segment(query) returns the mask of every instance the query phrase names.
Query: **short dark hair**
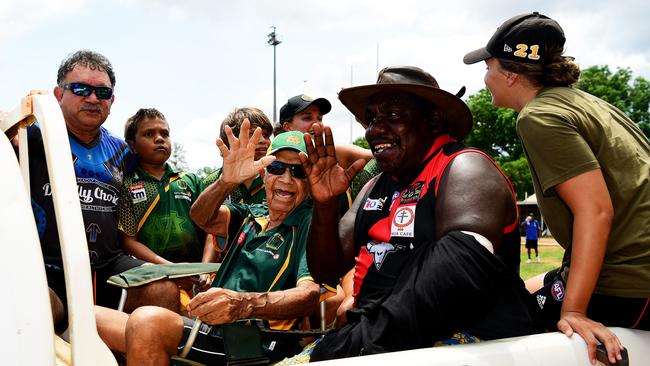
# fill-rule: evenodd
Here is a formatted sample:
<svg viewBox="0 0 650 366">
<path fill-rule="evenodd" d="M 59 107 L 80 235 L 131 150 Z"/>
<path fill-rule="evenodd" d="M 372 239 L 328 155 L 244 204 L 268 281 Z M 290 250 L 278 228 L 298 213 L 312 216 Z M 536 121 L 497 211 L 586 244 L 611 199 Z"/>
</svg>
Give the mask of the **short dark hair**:
<svg viewBox="0 0 650 366">
<path fill-rule="evenodd" d="M 111 87 L 115 87 L 116 80 L 112 65 L 106 57 L 96 52 L 89 50 L 80 50 L 72 54 L 68 55 L 68 57 L 62 61 L 59 67 L 57 77 L 57 85 L 62 87 L 64 80 L 68 73 L 72 71 L 74 67 L 78 65 L 86 67 L 92 70 L 97 70 L 106 72 L 108 75 L 111 83 Z"/>
<path fill-rule="evenodd" d="M 158 118 L 162 120 L 167 121 L 165 117 L 161 112 L 154 108 L 140 108 L 134 115 L 127 119 L 125 126 L 124 136 L 125 140 L 135 142 L 135 137 L 139 126 L 144 119 L 149 119 Z"/>
<path fill-rule="evenodd" d="M 273 127 L 268 118 L 259 108 L 253 107 L 240 107 L 242 108 L 237 108 L 230 112 L 222 122 L 219 136 L 224 143 L 228 148 L 230 147 L 227 138 L 225 131 L 225 126 L 229 126 L 232 130 L 234 137 L 239 135 L 241 125 L 244 119 L 248 118 L 250 122 L 251 130 L 260 127 L 265 134 L 269 136 L 273 133 Z"/>
</svg>

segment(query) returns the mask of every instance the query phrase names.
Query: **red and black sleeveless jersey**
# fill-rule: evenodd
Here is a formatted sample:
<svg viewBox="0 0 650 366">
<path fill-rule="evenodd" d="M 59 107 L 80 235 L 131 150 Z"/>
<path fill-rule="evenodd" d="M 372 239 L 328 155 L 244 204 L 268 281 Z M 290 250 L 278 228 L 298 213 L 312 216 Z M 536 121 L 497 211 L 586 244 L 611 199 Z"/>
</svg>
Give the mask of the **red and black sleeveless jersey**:
<svg viewBox="0 0 650 366">
<path fill-rule="evenodd" d="M 386 290 L 392 288 L 412 250 L 425 243 L 435 242 L 435 208 L 440 178 L 448 165 L 458 154 L 469 152 L 475 152 L 488 156 L 479 150 L 469 149 L 446 134 L 437 138 L 421 166 L 419 174 L 406 186 L 400 184 L 387 174 L 380 174 L 359 208 L 356 218 L 354 238 L 357 252 L 354 280 L 355 306 L 359 308 L 382 297 Z M 505 234 L 498 250 L 495 254 L 503 260 L 508 268 L 517 273 L 519 265 L 520 239 L 516 217 L 514 223 L 503 230 Z M 515 194 L 513 189 L 513 204 L 516 208 Z"/>
</svg>

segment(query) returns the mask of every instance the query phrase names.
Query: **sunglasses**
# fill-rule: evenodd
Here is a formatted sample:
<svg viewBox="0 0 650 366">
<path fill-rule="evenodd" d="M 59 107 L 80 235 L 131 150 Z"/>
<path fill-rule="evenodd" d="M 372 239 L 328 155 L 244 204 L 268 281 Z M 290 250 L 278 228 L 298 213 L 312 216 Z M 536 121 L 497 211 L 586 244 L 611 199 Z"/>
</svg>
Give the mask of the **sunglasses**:
<svg viewBox="0 0 650 366">
<path fill-rule="evenodd" d="M 94 91 L 97 98 L 106 100 L 111 98 L 113 94 L 113 88 L 101 86 L 97 87 L 77 82 L 72 83 L 68 83 L 63 85 L 63 89 L 70 90 L 73 94 L 78 96 L 87 97 L 91 95 Z"/>
<path fill-rule="evenodd" d="M 292 176 L 299 179 L 304 179 L 307 177 L 305 172 L 301 164 L 291 164 L 285 163 L 278 161 L 274 161 L 265 168 L 267 172 L 273 175 L 283 175 L 287 168 L 288 168 L 291 175 Z"/>
</svg>

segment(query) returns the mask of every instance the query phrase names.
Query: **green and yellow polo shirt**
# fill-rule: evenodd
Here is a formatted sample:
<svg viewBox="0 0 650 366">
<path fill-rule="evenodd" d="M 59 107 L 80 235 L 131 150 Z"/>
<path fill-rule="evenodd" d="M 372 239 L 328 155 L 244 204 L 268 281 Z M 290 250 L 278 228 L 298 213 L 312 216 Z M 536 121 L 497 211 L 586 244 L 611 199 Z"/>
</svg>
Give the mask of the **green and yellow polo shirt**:
<svg viewBox="0 0 650 366">
<path fill-rule="evenodd" d="M 138 167 L 133 174 L 125 178 L 122 186 L 118 208 L 118 216 L 119 220 L 118 229 L 147 246 L 159 255 L 173 262 L 200 262 L 202 258 L 205 237 L 205 233 L 190 219 L 189 213 L 191 206 L 204 188 L 204 184 L 195 174 L 177 171 L 167 164 L 167 169 L 162 178 L 158 180 Z"/>
<path fill-rule="evenodd" d="M 226 204 L 229 212 L 228 223 L 228 234 L 229 250 L 212 285 L 211 286 L 225 288 L 240 292 L 265 292 L 285 290 L 293 288 L 302 281 L 313 280 L 308 268 L 306 256 L 307 237 L 312 215 L 312 205 L 306 200 L 287 217 L 282 224 L 268 230 L 268 209 L 266 204 Z M 295 320 L 269 322 L 272 328 L 285 330 L 293 327 Z"/>
</svg>

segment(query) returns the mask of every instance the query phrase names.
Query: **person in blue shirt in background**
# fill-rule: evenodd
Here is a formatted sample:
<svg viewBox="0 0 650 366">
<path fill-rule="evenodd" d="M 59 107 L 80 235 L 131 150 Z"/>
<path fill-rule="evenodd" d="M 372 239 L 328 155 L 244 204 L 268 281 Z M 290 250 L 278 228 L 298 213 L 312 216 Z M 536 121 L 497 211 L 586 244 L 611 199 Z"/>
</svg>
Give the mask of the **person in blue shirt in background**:
<svg viewBox="0 0 650 366">
<path fill-rule="evenodd" d="M 530 213 L 522 224 L 523 227 L 525 227 L 526 237 L 526 246 L 528 258 L 527 263 L 531 263 L 531 249 L 535 250 L 536 261 L 541 263 L 541 260 L 538 251 L 538 240 L 541 235 L 541 226 L 539 221 L 534 218 L 534 214 Z"/>
</svg>

